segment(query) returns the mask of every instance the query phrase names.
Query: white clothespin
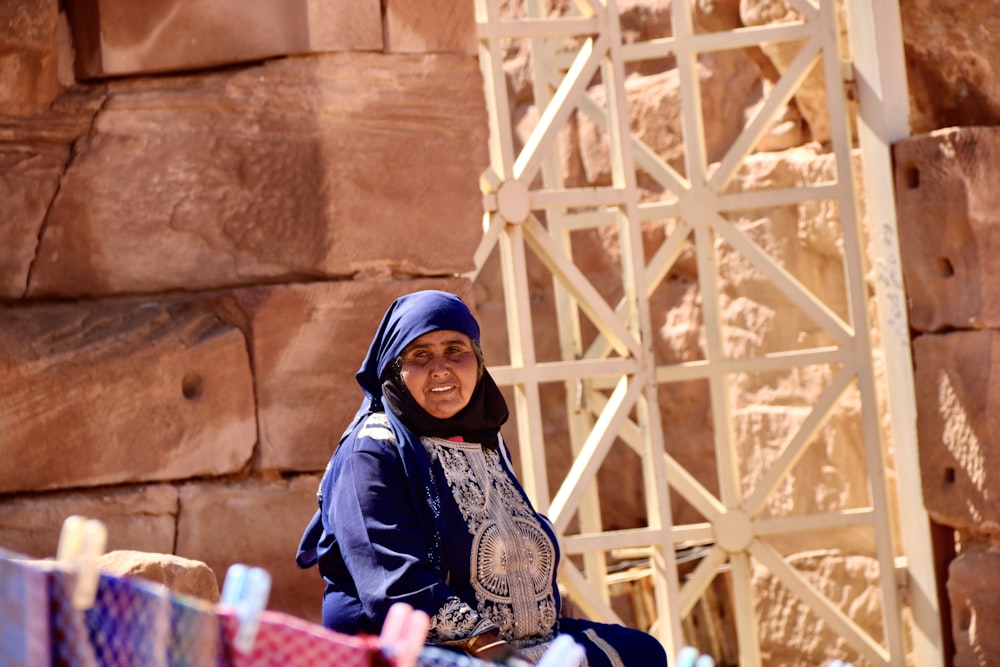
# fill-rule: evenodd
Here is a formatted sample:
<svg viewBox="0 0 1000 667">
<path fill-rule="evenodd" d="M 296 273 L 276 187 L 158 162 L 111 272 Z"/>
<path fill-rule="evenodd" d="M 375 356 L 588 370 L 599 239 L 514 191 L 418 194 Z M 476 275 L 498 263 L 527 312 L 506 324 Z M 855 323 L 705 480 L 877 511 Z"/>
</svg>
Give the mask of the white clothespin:
<svg viewBox="0 0 1000 667">
<path fill-rule="evenodd" d="M 271 585 L 271 578 L 268 572 L 260 568 L 237 563 L 230 566 L 226 575 L 220 600 L 221 604 L 231 607 L 235 612 L 237 620 L 237 630 L 233 644 L 241 653 L 249 653 L 252 649 L 259 626 L 259 614 L 266 608 Z"/>
<path fill-rule="evenodd" d="M 104 551 L 107 537 L 107 529 L 101 521 L 72 514 L 64 520 L 60 536 L 56 558 L 62 566 L 67 568 L 76 576 L 72 600 L 74 608 L 85 611 L 94 605 L 100 573 L 99 560 Z"/>
<path fill-rule="evenodd" d="M 396 667 L 416 667 L 419 654 L 424 644 L 430 625 L 430 619 L 427 613 L 412 608 L 408 603 L 398 602 L 391 605 L 379 637 L 379 642 L 382 652 L 395 660 Z"/>
<path fill-rule="evenodd" d="M 706 654 L 699 655 L 698 650 L 692 647 L 684 647 L 679 651 L 675 667 L 714 667 L 715 663 L 713 658 Z"/>
<path fill-rule="evenodd" d="M 537 664 L 537 667 L 577 667 L 582 664 L 585 656 L 585 650 L 568 635 L 559 635 L 552 642 Z"/>
</svg>

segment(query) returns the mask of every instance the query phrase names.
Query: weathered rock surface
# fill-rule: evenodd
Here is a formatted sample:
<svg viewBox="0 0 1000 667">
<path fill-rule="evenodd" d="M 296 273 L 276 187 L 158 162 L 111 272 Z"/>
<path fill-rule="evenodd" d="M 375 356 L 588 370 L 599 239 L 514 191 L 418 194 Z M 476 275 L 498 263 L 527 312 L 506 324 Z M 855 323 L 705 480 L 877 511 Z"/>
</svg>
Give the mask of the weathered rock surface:
<svg viewBox="0 0 1000 667">
<path fill-rule="evenodd" d="M 357 0 L 347 3 L 324 0 L 258 0 L 248 3 L 237 0 L 177 0 L 137 5 L 126 0 L 70 0 L 67 5 L 77 51 L 76 74 L 81 79 L 200 69 L 293 54 L 328 51 L 376 51 L 382 48 L 381 12 L 378 0 Z"/>
<path fill-rule="evenodd" d="M 0 500 L 0 546 L 36 558 L 55 558 L 63 523 L 68 516 L 77 515 L 101 520 L 108 530 L 106 550 L 136 550 L 155 553 L 172 553 L 174 544 L 179 494 L 174 485 L 156 485 L 82 490 L 73 492 L 38 495 L 8 496 Z"/>
<path fill-rule="evenodd" d="M 981 667 L 995 665 L 1000 652 L 1000 633 L 996 632 L 996 619 L 1000 617 L 1000 600 L 992 583 L 992 575 L 1000 569 L 1000 551 L 995 543 L 976 542 L 963 544 L 962 551 L 951 563 L 948 570 L 947 588 L 952 610 L 952 629 L 956 650 L 953 663 L 955 667 Z"/>
<path fill-rule="evenodd" d="M 316 277 L 343 278 L 361 272 L 443 275 L 469 270 L 481 232 L 481 199 L 476 176 L 486 166 L 486 123 L 480 73 L 474 60 L 465 56 L 395 56 L 357 53 L 285 59 L 262 66 L 190 77 L 126 80 L 109 83 L 109 94 L 90 135 L 79 143 L 48 216 L 27 295 L 77 296 L 201 289 Z"/>
<path fill-rule="evenodd" d="M 92 118 L 103 99 L 103 94 L 99 87 L 94 90 L 81 90 L 63 95 L 43 111 L 26 117 L 8 116 L 0 119 L 0 229 L 4 235 L 0 247 L 0 299 L 17 299 L 25 295 L 32 263 L 48 209 L 59 186 L 61 177 L 70 159 L 72 143 L 88 130 Z"/>
<path fill-rule="evenodd" d="M 993 36 L 1000 32 L 1000 18 L 993 3 L 956 0 L 938 0 L 931 2 L 920 0 L 899 0 L 905 50 L 906 72 L 910 95 L 911 132 L 916 135 L 951 126 L 995 125 L 1000 123 L 1000 51 Z"/>
<path fill-rule="evenodd" d="M 323 583 L 317 569 L 299 570 L 295 563 L 295 555 L 302 532 L 317 508 L 316 493 L 320 479 L 320 475 L 304 475 L 270 482 L 250 480 L 213 483 L 192 483 L 181 487 L 176 554 L 205 562 L 222 582 L 231 563 L 266 567 L 273 578 L 268 608 L 278 609 L 315 621 L 320 618 Z"/>
<path fill-rule="evenodd" d="M 1000 536 L 1000 500 L 995 492 L 1000 474 L 1000 449 L 997 445 L 1000 429 L 995 407 L 1000 399 L 995 373 L 1000 363 L 1000 331 L 983 330 L 919 336 L 913 341 L 919 446 L 925 505 L 937 522 L 954 527 Z"/>
<path fill-rule="evenodd" d="M 709 54 L 699 60 L 707 162 L 719 162 L 742 130 L 748 111 L 759 101 L 763 93 L 762 82 L 753 61 L 742 50 Z M 664 72 L 626 80 L 626 87 L 633 134 L 669 165 L 683 172 L 685 155 L 681 116 L 680 84 L 678 70 L 672 69 Z M 584 114 L 579 114 L 579 148 L 587 185 L 610 184 L 609 135 Z M 597 105 L 605 106 L 606 90 L 599 84 L 589 90 Z M 639 180 L 640 184 L 655 188 L 649 176 L 642 172 Z"/>
<path fill-rule="evenodd" d="M 995 260 L 1000 253 L 1000 177 L 993 166 L 1000 157 L 1000 128 L 963 126 L 899 141 L 894 148 L 900 248 L 908 298 L 911 327 L 923 331 L 937 331 L 950 328 L 1000 327 L 1000 295 L 995 287 L 1000 279 L 1000 262 Z"/>
<path fill-rule="evenodd" d="M 220 595 L 219 583 L 215 574 L 205 563 L 169 554 L 153 553 L 131 550 L 115 550 L 102 555 L 100 559 L 101 570 L 117 576 L 133 576 L 164 585 L 174 593 L 192 596 L 214 603 L 219 601 Z"/>
<path fill-rule="evenodd" d="M 759 625 L 758 634 L 761 640 L 762 664 L 800 666 L 825 664 L 834 659 L 857 664 L 865 664 L 856 651 L 778 578 L 757 565 L 753 571 L 754 605 Z M 787 559 L 788 563 L 861 628 L 877 640 L 882 638 L 882 626 L 878 560 L 863 556 L 849 556 L 836 551 L 824 551 L 792 555 Z"/>
<path fill-rule="evenodd" d="M 324 468 L 344 429 L 355 414 L 363 395 L 353 378 L 367 352 L 370 341 L 386 308 L 397 296 L 420 289 L 439 289 L 461 294 L 469 292 L 469 281 L 457 279 L 418 280 L 378 282 L 351 281 L 268 287 L 236 292 L 235 304 L 246 313 L 252 346 L 260 429 L 260 455 L 255 464 L 262 469 L 299 470 L 318 470 Z"/>
<path fill-rule="evenodd" d="M 56 97 L 60 90 L 58 64 L 57 34 L 59 23 L 59 8 L 57 3 L 46 0 L 23 0 L 16 2 L 0 2 L 0 108 L 4 115 L 25 115 L 40 111 Z"/>
<path fill-rule="evenodd" d="M 450 0 L 385 0 L 383 4 L 385 35 L 384 50 L 389 53 L 422 53 L 455 52 L 475 55 L 477 51 L 477 39 L 474 3 L 457 3 Z"/>
<path fill-rule="evenodd" d="M 5 379 L 0 388 L 0 458 L 5 461 L 0 473 L 0 492 L 6 493 L 223 474 L 239 471 L 250 458 L 256 438 L 253 390 L 245 339 L 240 332 L 207 313 L 180 302 L 102 302 L 3 309 L 0 319 L 0 372 Z"/>
<path fill-rule="evenodd" d="M 829 143 L 831 136 L 831 123 L 828 110 L 825 76 L 820 66 L 816 66 L 809 70 L 807 75 L 795 91 L 794 96 L 797 107 L 808 127 L 810 139 L 822 143 Z M 803 16 L 784 0 L 742 0 L 739 8 L 741 20 L 745 26 L 759 26 L 801 20 Z M 766 43 L 760 46 L 763 53 L 769 58 L 777 73 L 785 73 L 799 54 L 802 44 L 798 42 L 779 41 Z M 842 48 L 847 41 L 842 24 L 838 35 Z M 843 13 L 843 3 L 838 3 L 838 11 Z"/>
</svg>

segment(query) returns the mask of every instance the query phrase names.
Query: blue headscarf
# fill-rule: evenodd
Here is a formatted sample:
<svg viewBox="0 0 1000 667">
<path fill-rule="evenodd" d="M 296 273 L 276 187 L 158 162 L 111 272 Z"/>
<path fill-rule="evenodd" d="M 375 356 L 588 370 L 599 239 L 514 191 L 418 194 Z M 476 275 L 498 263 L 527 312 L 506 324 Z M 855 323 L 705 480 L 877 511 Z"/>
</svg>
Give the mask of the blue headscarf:
<svg viewBox="0 0 1000 667">
<path fill-rule="evenodd" d="M 382 385 L 387 370 L 403 352 L 406 346 L 422 335 L 439 330 L 453 330 L 466 334 L 478 347 L 480 339 L 479 326 L 466 305 L 459 297 L 449 293 L 433 290 L 425 290 L 400 297 L 389 306 L 373 339 L 366 357 L 355 377 L 365 393 L 367 403 L 362 403 L 362 411 L 376 411 L 382 407 Z"/>
</svg>

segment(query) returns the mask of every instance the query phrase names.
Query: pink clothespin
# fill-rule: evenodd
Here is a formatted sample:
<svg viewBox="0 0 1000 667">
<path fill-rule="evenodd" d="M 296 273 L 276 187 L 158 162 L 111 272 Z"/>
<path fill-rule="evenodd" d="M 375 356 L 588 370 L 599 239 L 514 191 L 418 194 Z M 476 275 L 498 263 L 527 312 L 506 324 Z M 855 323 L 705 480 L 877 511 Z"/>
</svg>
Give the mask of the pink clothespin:
<svg viewBox="0 0 1000 667">
<path fill-rule="evenodd" d="M 248 653 L 252 650 L 259 626 L 259 614 L 266 608 L 271 585 L 271 578 L 268 572 L 260 568 L 237 563 L 231 565 L 227 571 L 219 603 L 230 607 L 234 610 L 237 620 L 237 630 L 233 642 L 234 647 L 242 653 Z"/>
<path fill-rule="evenodd" d="M 413 608 L 407 603 L 399 602 L 392 605 L 389 610 L 379 638 L 379 644 L 384 654 L 393 659 L 396 667 L 416 667 L 418 656 L 425 641 L 430 625 L 430 617 L 424 612 Z"/>
<path fill-rule="evenodd" d="M 62 566 L 75 575 L 75 581 L 72 602 L 75 609 L 86 610 L 93 606 L 96 596 L 100 574 L 99 560 L 105 549 L 107 534 L 106 526 L 100 521 L 95 519 L 87 519 L 78 515 L 70 515 L 64 521 L 60 535 L 56 558 Z"/>
</svg>

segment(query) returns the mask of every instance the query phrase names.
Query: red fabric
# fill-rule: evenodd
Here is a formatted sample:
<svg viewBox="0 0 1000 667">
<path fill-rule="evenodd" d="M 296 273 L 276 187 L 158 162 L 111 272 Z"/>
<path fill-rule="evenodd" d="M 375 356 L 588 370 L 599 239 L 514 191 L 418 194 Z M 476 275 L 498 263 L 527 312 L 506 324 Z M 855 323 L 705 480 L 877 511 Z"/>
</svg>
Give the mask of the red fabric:
<svg viewBox="0 0 1000 667">
<path fill-rule="evenodd" d="M 237 616 L 230 610 L 222 608 L 219 613 L 227 658 L 232 667 L 321 667 L 327 665 L 338 667 L 380 667 L 390 665 L 382 656 L 377 637 L 346 635 L 282 612 L 264 610 L 260 615 L 260 625 L 251 651 L 247 654 L 236 649 L 233 643 L 237 628 Z"/>
</svg>

